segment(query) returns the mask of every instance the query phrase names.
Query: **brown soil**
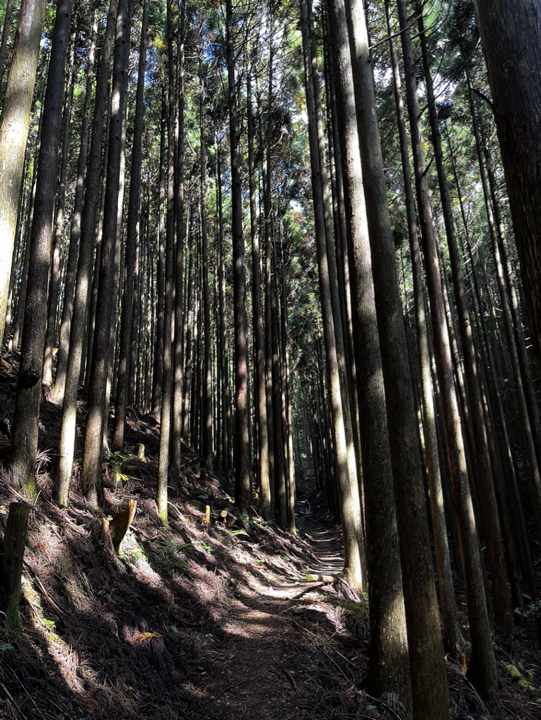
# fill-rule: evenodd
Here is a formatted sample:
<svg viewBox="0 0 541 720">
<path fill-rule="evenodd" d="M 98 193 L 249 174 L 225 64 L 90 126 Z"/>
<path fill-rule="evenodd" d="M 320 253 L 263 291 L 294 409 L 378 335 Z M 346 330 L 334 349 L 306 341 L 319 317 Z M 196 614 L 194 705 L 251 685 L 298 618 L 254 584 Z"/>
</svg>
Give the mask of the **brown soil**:
<svg viewBox="0 0 541 720">
<path fill-rule="evenodd" d="M 0 626 L 0 717 L 16 720 L 84 719 L 141 720 L 207 719 L 232 720 L 396 719 L 400 713 L 362 691 L 368 636 L 366 604 L 338 577 L 342 566 L 339 530 L 320 507 L 306 515 L 307 505 L 299 503 L 299 536 L 291 536 L 256 519 L 249 522 L 236 515 L 226 478 L 200 478 L 198 457 L 185 448 L 183 477 L 171 488 L 168 529 L 160 527 L 154 502 L 158 429 L 151 419 L 132 418 L 128 443 L 145 442 L 148 463 L 127 452 L 121 469 L 128 481 L 115 488 L 111 468 L 105 470 L 106 514 L 113 515 L 130 500 L 138 501 L 134 524 L 122 544 L 119 559 L 101 536 L 102 512 L 88 506 L 76 492 L 75 476 L 69 509 L 59 510 L 52 501 L 51 452 L 41 451 L 38 478 L 40 497 L 32 506 L 25 562 L 21 633 L 13 633 Z M 528 622 L 518 629 L 514 658 L 498 650 L 503 707 L 501 717 L 528 720 L 541 717 L 538 660 L 533 629 Z M 490 714 L 454 663 L 447 663 L 453 720 L 491 718 Z M 44 448 L 53 447 L 59 410 L 46 402 L 42 414 Z M 0 478 L 0 531 L 5 525 L 9 503 L 19 499 L 4 473 Z M 514 664 L 532 686 L 522 691 L 505 669 L 506 664 Z M 204 526 L 206 504 L 212 511 L 211 527 Z"/>
</svg>

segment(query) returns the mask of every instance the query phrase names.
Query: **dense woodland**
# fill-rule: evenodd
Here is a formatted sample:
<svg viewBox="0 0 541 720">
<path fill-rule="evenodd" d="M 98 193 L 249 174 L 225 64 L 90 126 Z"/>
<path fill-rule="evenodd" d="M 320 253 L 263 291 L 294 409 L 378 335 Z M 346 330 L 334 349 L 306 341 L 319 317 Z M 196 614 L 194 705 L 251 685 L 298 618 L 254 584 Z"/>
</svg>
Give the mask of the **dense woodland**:
<svg viewBox="0 0 541 720">
<path fill-rule="evenodd" d="M 23 540 L 29 511 L 47 499 L 66 511 L 80 499 L 91 512 L 108 512 L 128 480 L 127 457 L 145 458 L 145 438 L 132 436 L 134 426 L 154 432 L 157 444 L 146 489 L 155 500 L 155 525 L 168 528 L 172 494 L 187 482 L 187 458 L 199 457 L 199 482 L 233 483 L 234 512 L 247 529 L 256 517 L 295 541 L 299 487 L 320 495 L 342 529 L 344 584 L 368 606 L 367 667 L 355 680 L 399 718 L 420 720 L 474 717 L 451 711 L 446 666 L 453 662 L 479 699 L 484 717 L 531 717 L 510 712 L 502 699 L 500 651 L 519 676 L 520 647 L 541 625 L 538 566 L 541 537 L 541 262 L 540 6 L 537 0 L 370 0 L 199 2 L 188 0 L 57 0 L 4 0 L 0 58 L 0 338 L 2 344 L 2 482 L 12 495 L 10 509 L 2 505 L 5 535 L 2 602 L 8 629 L 20 629 L 21 557 L 17 574 L 12 555 Z M 540 711 L 533 686 L 527 683 L 525 702 Z M 131 500 L 121 518 L 128 527 L 135 511 Z M 43 410 L 57 418 L 50 430 Z"/>
</svg>

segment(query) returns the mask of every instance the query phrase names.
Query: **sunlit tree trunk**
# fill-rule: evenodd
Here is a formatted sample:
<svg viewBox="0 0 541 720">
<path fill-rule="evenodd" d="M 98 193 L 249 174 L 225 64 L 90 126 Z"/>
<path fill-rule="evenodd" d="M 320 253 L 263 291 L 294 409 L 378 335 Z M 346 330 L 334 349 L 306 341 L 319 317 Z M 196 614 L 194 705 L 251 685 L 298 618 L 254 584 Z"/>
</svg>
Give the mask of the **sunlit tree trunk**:
<svg viewBox="0 0 541 720">
<path fill-rule="evenodd" d="M 3 180 L 0 186 L 0 236 L 1 240 L 0 265 L 0 345 L 3 340 L 13 251 L 24 164 L 25 153 L 42 30 L 45 14 L 45 0 L 22 0 L 17 31 L 17 38 L 11 62 L 0 126 L 0 172 Z"/>
<path fill-rule="evenodd" d="M 76 286 L 76 280 L 82 219 L 85 173 L 88 151 L 90 116 L 90 105 L 92 97 L 92 87 L 94 80 L 94 68 L 97 25 L 95 17 L 92 24 L 92 36 L 86 68 L 87 77 L 80 135 L 80 144 L 76 178 L 76 184 L 66 273 L 64 294 L 57 361 L 57 368 L 53 390 L 53 399 L 60 404 L 63 400 L 67 369 L 72 317 L 74 309 Z"/>
<path fill-rule="evenodd" d="M 451 201 L 443 159 L 440 132 L 427 47 L 421 5 L 417 3 L 418 20 L 431 130 L 447 241 L 451 267 L 455 300 L 457 306 L 458 326 L 463 351 L 466 398 L 469 407 L 474 444 L 471 449 L 477 490 L 483 501 L 479 507 L 487 551 L 487 564 L 489 568 L 497 634 L 508 638 L 512 632 L 511 596 L 509 592 L 499 517 L 489 452 L 489 440 L 484 418 L 478 364 L 474 345 L 467 297 L 462 275 L 459 253 L 456 240 Z"/>
<path fill-rule="evenodd" d="M 395 98 L 404 184 L 404 191 L 408 223 L 414 292 L 415 313 L 417 324 L 417 341 L 421 380 L 422 420 L 433 532 L 438 575 L 439 596 L 443 625 L 443 643 L 445 652 L 450 653 L 454 658 L 458 655 L 460 637 L 447 534 L 439 456 L 430 353 L 428 339 L 428 328 L 425 307 L 425 299 L 414 192 L 408 155 L 404 105 L 400 91 L 401 81 L 390 4 L 389 0 L 385 4 L 393 70 Z"/>
<path fill-rule="evenodd" d="M 472 646 L 468 675 L 484 698 L 491 702 L 496 702 L 497 694 L 496 667 L 489 622 L 477 533 L 470 492 L 465 451 L 459 410 L 453 375 L 453 368 L 442 289 L 434 225 L 430 202 L 426 162 L 420 125 L 420 114 L 406 5 L 404 0 L 398 0 L 401 36 L 405 67 L 405 80 L 411 139 L 413 150 L 416 184 L 428 290 L 431 306 L 435 356 L 443 417 L 448 461 L 453 487 L 453 499 L 459 532 Z"/>
<path fill-rule="evenodd" d="M 121 232 L 123 183 L 122 171 L 125 142 L 125 118 L 127 99 L 127 70 L 129 54 L 131 15 L 131 0 L 120 0 L 118 8 L 113 73 L 108 155 L 106 178 L 103 232 L 99 276 L 99 293 L 96 311 L 95 332 L 92 360 L 89 377 L 88 412 L 85 433 L 84 451 L 80 482 L 85 497 L 92 503 L 101 502 L 103 489 L 101 484 L 102 448 L 107 412 L 106 401 L 110 362 L 111 336 L 114 319 L 116 296 L 115 290 L 117 234 Z"/>
<path fill-rule="evenodd" d="M 16 398 L 10 468 L 15 485 L 24 487 L 31 496 L 35 493 L 35 464 L 38 440 L 39 409 L 41 394 L 41 383 L 47 321 L 47 297 L 53 227 L 52 226 L 62 124 L 63 95 L 67 49 L 70 31 L 72 0 L 61 0 L 57 7 L 44 105 L 44 112 L 34 210 L 30 240 L 30 255 L 28 285 L 25 310 L 23 340 Z M 0 310 L 3 322 L 6 307 Z"/>
<path fill-rule="evenodd" d="M 64 224 L 64 215 L 66 203 L 66 179 L 69 151 L 69 132 L 73 100 L 74 82 L 74 76 L 75 36 L 71 37 L 64 104 L 60 156 L 60 165 L 53 236 L 50 277 L 49 278 L 47 331 L 44 351 L 43 372 L 42 383 L 47 387 L 51 386 L 53 381 L 53 349 L 57 336 L 58 303 L 60 290 L 62 269 L 61 264 Z"/>
<path fill-rule="evenodd" d="M 102 143 L 107 105 L 109 96 L 108 86 L 110 58 L 115 35 L 118 0 L 110 0 L 105 37 L 103 43 L 100 67 L 97 81 L 89 164 L 85 181 L 86 188 L 81 227 L 81 239 L 77 271 L 77 279 L 69 347 L 69 354 L 64 395 L 56 477 L 56 491 L 58 504 L 67 505 L 69 484 L 72 470 L 76 432 L 77 397 L 87 324 L 87 319 L 93 268 L 93 256 L 100 205 L 102 154 Z"/>
<path fill-rule="evenodd" d="M 146 67 L 148 12 L 149 0 L 145 0 L 143 8 L 139 62 L 132 149 L 125 260 L 124 287 L 120 333 L 119 363 L 116 394 L 115 417 L 112 445 L 113 451 L 123 451 L 124 435 L 128 402 L 130 375 L 136 371 L 130 364 L 130 342 L 133 330 L 135 276 L 138 246 L 140 242 L 140 201 L 143 121 L 144 117 L 144 91 Z"/>
<path fill-rule="evenodd" d="M 325 159 L 321 157 L 318 137 L 314 79 L 315 68 L 313 55 L 311 51 L 311 8 L 307 2 L 301 2 L 301 24 L 303 39 L 312 180 L 312 187 L 321 308 L 324 336 L 326 363 L 326 374 L 331 407 L 331 425 L 342 520 L 342 526 L 344 545 L 344 573 L 349 584 L 358 589 L 362 589 L 363 585 L 360 542 L 362 541 L 360 512 L 360 502 L 356 472 L 351 478 L 349 471 L 349 460 L 343 410 L 344 402 L 349 402 L 348 398 L 342 397 L 334 315 L 333 311 L 331 282 L 328 259 L 322 177 L 322 164 Z"/>
<path fill-rule="evenodd" d="M 366 681 L 370 692 L 378 697 L 391 692 L 403 706 L 406 717 L 411 717 L 411 691 L 405 614 L 390 453 L 383 378 L 372 273 L 372 266 L 362 174 L 350 50 L 344 7 L 335 2 L 329 2 L 331 45 L 336 84 L 339 134 L 344 182 L 348 250 L 351 276 L 355 356 L 357 373 L 357 391 L 359 395 L 360 427 L 365 501 L 370 627 L 369 665 Z"/>
</svg>

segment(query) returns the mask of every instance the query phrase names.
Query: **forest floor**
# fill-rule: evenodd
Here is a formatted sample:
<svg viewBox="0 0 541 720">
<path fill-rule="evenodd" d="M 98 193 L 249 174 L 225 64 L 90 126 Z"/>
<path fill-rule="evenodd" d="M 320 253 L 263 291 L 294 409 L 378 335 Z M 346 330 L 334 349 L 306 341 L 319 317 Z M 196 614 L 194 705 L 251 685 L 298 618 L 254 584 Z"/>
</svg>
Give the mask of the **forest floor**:
<svg viewBox="0 0 541 720">
<path fill-rule="evenodd" d="M 368 628 L 366 603 L 339 578 L 342 565 L 340 532 L 309 485 L 298 505 L 298 536 L 293 536 L 256 518 L 238 517 L 227 479 L 201 475 L 198 456 L 185 447 L 183 476 L 170 487 L 168 528 L 160 526 L 154 502 L 159 428 L 153 419 L 131 416 L 127 441 L 132 451 L 140 441 L 145 444 L 146 462 L 127 450 L 116 469 L 110 461 L 104 472 L 106 511 L 90 507 L 78 493 L 74 476 L 69 508 L 61 509 L 54 505 L 50 472 L 59 420 L 59 409 L 47 401 L 42 408 L 38 475 L 39 499 L 32 506 L 24 568 L 20 633 L 9 632 L 0 624 L 0 717 L 12 720 L 90 719 L 189 720 L 309 720 L 400 719 L 397 709 L 364 693 L 362 681 L 367 662 Z M 518 629 L 514 658 L 498 649 L 503 718 L 541 719 L 541 676 L 534 629 L 528 624 Z M 490 719 L 490 715 L 453 660 L 446 659 L 453 720 Z M 136 516 L 117 557 L 102 530 L 102 518 L 116 514 L 130 499 L 137 502 Z M 5 526 L 9 504 L 20 499 L 0 467 L 0 532 Z M 0 382 L 0 402 L 9 415 L 11 387 Z M 527 685 L 522 688 L 504 667 L 513 664 Z M 212 512 L 210 526 L 204 524 L 207 504 Z"/>
</svg>

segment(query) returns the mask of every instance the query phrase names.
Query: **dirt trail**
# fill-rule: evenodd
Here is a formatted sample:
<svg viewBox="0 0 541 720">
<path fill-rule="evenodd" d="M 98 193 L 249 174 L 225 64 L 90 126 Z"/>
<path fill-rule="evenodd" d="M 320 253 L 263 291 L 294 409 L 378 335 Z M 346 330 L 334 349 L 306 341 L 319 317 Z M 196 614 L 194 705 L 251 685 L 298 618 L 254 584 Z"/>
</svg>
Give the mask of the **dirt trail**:
<svg viewBox="0 0 541 720">
<path fill-rule="evenodd" d="M 223 621 L 223 639 L 214 654 L 207 690 L 215 717 L 223 720 L 248 718 L 285 720 L 314 717 L 314 653 L 306 651 L 308 645 L 319 644 L 319 628 L 329 622 L 322 606 L 328 599 L 328 585 L 306 581 L 306 574 L 338 575 L 343 566 L 339 536 L 336 532 L 308 519 L 301 521 L 301 532 L 309 542 L 315 559 L 304 573 L 289 571 L 280 578 L 275 575 L 265 582 L 255 575 L 248 586 L 238 588 L 236 601 Z"/>
</svg>

